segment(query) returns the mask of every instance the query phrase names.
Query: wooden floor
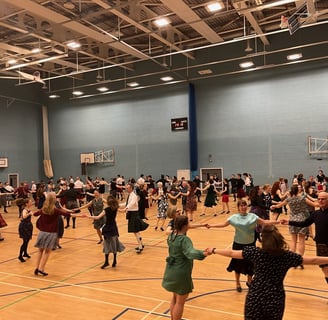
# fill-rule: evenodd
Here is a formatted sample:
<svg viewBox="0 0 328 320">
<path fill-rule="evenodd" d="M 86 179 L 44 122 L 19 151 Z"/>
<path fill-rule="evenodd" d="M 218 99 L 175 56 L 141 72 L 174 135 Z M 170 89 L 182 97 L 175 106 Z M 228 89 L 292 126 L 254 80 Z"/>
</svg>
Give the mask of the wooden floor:
<svg viewBox="0 0 328 320">
<path fill-rule="evenodd" d="M 34 228 L 34 235 L 29 247 L 30 259 L 24 263 L 19 262 L 17 258 L 21 241 L 18 236 L 18 207 L 9 207 L 9 214 L 3 214 L 9 226 L 1 230 L 5 240 L 0 243 L 0 319 L 15 320 L 19 317 L 25 320 L 63 319 L 68 320 L 95 319 L 99 320 L 106 319 L 132 320 L 137 319 L 169 319 L 169 303 L 171 295 L 160 286 L 167 254 L 166 236 L 164 232 L 154 230 L 157 207 L 153 206 L 148 213 L 150 226 L 143 234 L 145 248 L 141 255 L 136 254 L 134 249 L 136 245 L 134 236 L 127 233 L 127 226 L 124 213 L 120 214 L 118 221 L 121 242 L 125 244 L 126 250 L 118 256 L 118 264 L 116 268 L 99 269 L 103 262 L 102 245 L 97 244 L 97 236 L 89 219 L 78 219 L 76 229 L 66 229 L 61 244 L 63 248 L 52 252 L 45 270 L 50 274 L 46 277 L 34 275 L 36 252 L 34 244 L 38 230 Z M 193 275 L 195 289 L 190 295 L 185 307 L 184 319 L 237 319 L 243 319 L 243 307 L 247 289 L 243 278 L 243 291 L 239 294 L 235 289 L 234 274 L 225 270 L 230 259 L 219 256 L 211 256 L 202 261 L 195 261 Z M 317 266 L 306 266 L 304 270 L 291 269 L 286 277 L 285 286 L 287 294 L 285 316 L 286 320 L 306 319 L 327 320 L 328 308 L 328 287 L 321 272 Z M 191 229 L 188 234 L 192 239 L 195 247 L 201 249 L 211 246 L 222 248 L 230 247 L 234 232 L 232 226 L 224 229 Z M 195 221 L 213 223 L 225 220 L 229 216 L 221 213 L 216 217 L 209 213 L 204 217 L 199 218 L 200 206 Z M 315 250 L 313 239 L 308 239 L 305 254 L 314 255 Z M 289 240 L 286 226 L 280 226 L 283 232 Z M 235 202 L 231 202 L 232 213 L 236 212 Z M 217 208 L 220 213 L 221 204 Z"/>
</svg>

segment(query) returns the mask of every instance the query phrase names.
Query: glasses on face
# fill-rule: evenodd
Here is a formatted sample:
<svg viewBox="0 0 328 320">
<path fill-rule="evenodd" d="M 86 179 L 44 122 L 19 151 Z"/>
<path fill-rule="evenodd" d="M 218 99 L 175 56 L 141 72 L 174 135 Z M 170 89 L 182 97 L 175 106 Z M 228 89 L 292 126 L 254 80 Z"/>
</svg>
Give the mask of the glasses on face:
<svg viewBox="0 0 328 320">
<path fill-rule="evenodd" d="M 318 201 L 326 201 L 328 199 L 326 198 L 318 198 Z"/>
</svg>

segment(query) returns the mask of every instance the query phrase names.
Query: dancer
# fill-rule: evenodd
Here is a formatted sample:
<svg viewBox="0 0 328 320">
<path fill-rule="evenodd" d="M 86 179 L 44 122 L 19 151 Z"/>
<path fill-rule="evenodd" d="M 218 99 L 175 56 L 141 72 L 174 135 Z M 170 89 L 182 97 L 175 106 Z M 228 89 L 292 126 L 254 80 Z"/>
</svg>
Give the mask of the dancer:
<svg viewBox="0 0 328 320">
<path fill-rule="evenodd" d="M 172 292 L 172 297 L 170 306 L 171 320 L 179 320 L 182 318 L 185 302 L 190 292 L 192 292 L 193 286 L 192 276 L 193 262 L 194 259 L 201 260 L 212 253 L 205 251 L 194 249 L 192 242 L 186 234 L 189 227 L 188 216 L 178 216 L 175 220 L 175 231 L 169 235 L 167 241 L 169 248 L 169 255 L 166 259 L 166 266 L 162 283 L 162 285 L 167 291 Z"/>
<path fill-rule="evenodd" d="M 116 222 L 117 211 L 119 207 L 119 203 L 117 199 L 111 195 L 109 195 L 106 200 L 107 206 L 99 215 L 93 216 L 87 215 L 91 220 L 98 221 L 106 217 L 105 224 L 102 229 L 102 233 L 104 238 L 103 247 L 103 251 L 105 255 L 105 261 L 101 268 L 102 269 L 106 268 L 109 264 L 109 254 L 113 252 L 113 260 L 112 267 L 116 267 L 117 263 L 117 252 L 122 252 L 125 248 L 123 244 L 119 240 L 119 234 Z"/>
<path fill-rule="evenodd" d="M 237 250 L 241 250 L 249 246 L 255 247 L 255 231 L 257 224 L 265 225 L 270 224 L 277 224 L 280 222 L 267 220 L 262 219 L 255 214 L 251 212 L 247 213 L 248 206 L 246 200 L 238 200 L 237 206 L 239 213 L 231 215 L 225 222 L 217 224 L 209 225 L 208 224 L 208 228 L 222 228 L 231 225 L 235 228 L 234 242 L 233 243 L 232 249 Z M 248 260 L 244 260 L 232 259 L 226 270 L 230 272 L 235 271 L 236 288 L 237 292 L 241 292 L 242 289 L 240 281 L 240 277 L 241 273 L 247 275 L 247 281 L 246 283 L 248 287 L 252 281 L 253 276 L 254 272 L 254 268 L 253 263 Z"/>
<path fill-rule="evenodd" d="M 229 202 L 229 196 L 230 192 L 229 187 L 229 183 L 227 178 L 224 178 L 223 183 L 223 189 L 221 193 L 222 206 L 222 210 L 221 214 L 225 213 L 228 214 L 230 213 Z"/>
<path fill-rule="evenodd" d="M 220 195 L 220 191 L 219 193 L 215 188 L 214 184 L 214 180 L 210 178 L 207 185 L 206 184 L 205 188 L 196 188 L 199 190 L 203 192 L 203 191 L 207 191 L 206 197 L 205 199 L 203 208 L 201 213 L 200 216 L 204 216 L 206 213 L 207 208 L 212 208 L 214 205 L 214 207 L 217 205 L 216 198 L 217 195 Z M 214 216 L 218 215 L 217 214 L 215 208 Z"/>
<path fill-rule="evenodd" d="M 144 246 L 140 232 L 145 230 L 147 229 L 149 225 L 141 219 L 140 218 L 139 213 L 138 202 L 138 198 L 134 191 L 134 187 L 133 184 L 129 183 L 126 185 L 126 189 L 128 193 L 128 197 L 126 205 L 124 211 L 125 209 L 126 214 L 126 218 L 128 221 L 128 233 L 134 233 L 135 236 L 137 241 L 138 246 L 134 249 L 137 251 L 135 252 L 139 254 L 143 251 L 144 247 Z"/>
<path fill-rule="evenodd" d="M 306 195 L 302 195 L 302 190 L 300 190 L 298 185 L 292 185 L 290 192 L 290 196 L 283 201 L 278 204 L 272 205 L 271 209 L 279 208 L 288 204 L 291 211 L 290 214 L 290 220 L 299 221 L 303 221 L 307 219 L 310 215 L 308 208 L 308 206 L 314 207 L 320 205 L 317 203 L 307 199 Z M 290 250 L 296 253 L 296 248 L 298 243 L 298 254 L 303 255 L 305 251 L 305 238 L 309 231 L 308 227 L 297 227 L 293 225 L 290 225 L 289 230 L 291 237 Z M 300 267 L 303 268 L 303 266 Z"/>
<path fill-rule="evenodd" d="M 20 208 L 21 214 L 21 220 L 19 226 L 19 236 L 23 241 L 22 245 L 21 245 L 19 254 L 18 258 L 23 264 L 26 260 L 23 258 L 30 258 L 30 256 L 27 251 L 29 241 L 31 240 L 33 232 L 33 225 L 31 221 L 32 211 L 31 213 L 31 208 L 33 204 L 31 199 L 27 198 L 23 199 L 24 198 L 19 198 L 21 199 L 17 199 L 16 203 L 19 208 Z"/>
<path fill-rule="evenodd" d="M 85 208 L 91 209 L 89 211 L 93 216 L 97 216 L 101 214 L 103 212 L 104 206 L 104 202 L 102 194 L 98 190 L 94 190 L 93 194 L 87 193 L 89 195 L 93 195 L 94 199 L 93 199 L 86 204 L 86 205 L 79 207 L 79 211 Z M 103 240 L 102 236 L 102 232 L 101 229 L 105 223 L 106 217 L 107 216 L 103 215 L 98 219 L 94 219 L 93 224 L 98 236 L 99 240 L 96 244 L 101 244 Z"/>
<path fill-rule="evenodd" d="M 0 229 L 7 226 L 7 224 L 1 213 L 0 214 Z M 1 230 L 0 232 L 0 241 L 3 241 L 4 239 L 1 233 Z"/>
<path fill-rule="evenodd" d="M 186 202 L 185 207 L 186 213 L 188 217 L 190 222 L 194 221 L 193 220 L 193 214 L 197 209 L 196 191 L 197 187 L 196 183 L 191 181 L 188 181 L 187 184 L 187 192 L 185 193 L 181 192 L 181 195 L 186 197 Z"/>
<path fill-rule="evenodd" d="M 328 257 L 328 204 L 328 192 L 320 192 L 318 195 L 318 201 L 320 209 L 310 213 L 310 217 L 303 221 L 298 221 L 282 219 L 280 223 L 284 224 L 297 227 L 306 227 L 314 224 L 315 228 L 315 235 L 314 240 L 316 243 L 316 252 L 318 256 L 323 256 Z M 326 281 L 328 285 L 328 262 L 320 265 Z"/>
<path fill-rule="evenodd" d="M 156 223 L 155 230 L 157 230 L 160 223 L 160 230 L 164 232 L 164 225 L 167 215 L 168 203 L 168 199 L 167 195 L 166 190 L 167 189 L 163 188 L 163 183 L 158 181 L 157 185 L 156 194 L 152 196 L 153 199 L 157 201 L 157 219 Z"/>
<path fill-rule="evenodd" d="M 258 248 L 254 246 L 248 246 L 240 250 L 221 249 L 211 248 L 207 249 L 208 253 L 218 254 L 235 259 L 247 259 L 253 262 L 256 266 L 254 279 L 249 288 L 245 303 L 244 313 L 245 319 L 259 319 L 282 320 L 285 306 L 285 294 L 283 282 L 287 272 L 290 268 L 299 266 L 303 264 L 311 264 L 315 265 L 324 264 L 328 264 L 328 257 L 322 257 L 316 256 L 310 257 L 302 256 L 293 252 L 288 250 L 288 246 L 284 238 L 275 225 L 263 227 L 262 234 L 262 248 Z"/>
<path fill-rule="evenodd" d="M 55 193 L 49 193 L 47 196 L 42 209 L 39 210 L 33 213 L 33 216 L 37 216 L 39 217 L 36 224 L 37 227 L 40 231 L 38 235 L 37 240 L 35 245 L 38 249 L 38 253 L 36 267 L 34 274 L 36 275 L 40 274 L 44 276 L 49 275 L 45 271 L 45 267 L 52 249 L 55 247 L 57 238 L 58 220 L 58 215 L 62 215 L 66 216 L 70 215 L 74 217 L 78 217 L 82 215 L 71 213 L 74 211 L 63 208 L 64 209 L 60 209 L 56 208 L 56 197 Z"/>
</svg>

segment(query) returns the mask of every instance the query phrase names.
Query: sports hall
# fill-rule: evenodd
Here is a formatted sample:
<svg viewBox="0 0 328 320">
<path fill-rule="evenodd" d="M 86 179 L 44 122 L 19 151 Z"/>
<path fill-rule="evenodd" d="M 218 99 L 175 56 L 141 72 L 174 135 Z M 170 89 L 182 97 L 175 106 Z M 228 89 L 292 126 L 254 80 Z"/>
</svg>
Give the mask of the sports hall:
<svg viewBox="0 0 328 320">
<path fill-rule="evenodd" d="M 1 0 L 1 30 L 0 110 L 0 182 L 8 181 L 16 187 L 21 182 L 56 180 L 62 177 L 104 177 L 107 181 L 119 174 L 127 179 L 150 173 L 157 181 L 161 174 L 176 175 L 183 170 L 193 177 L 204 169 L 220 169 L 224 178 L 234 173 L 251 172 L 255 185 L 272 183 L 280 177 L 292 178 L 294 174 L 303 173 L 305 177 L 317 174 L 318 170 L 327 171 L 327 66 L 328 46 L 327 1 L 225 1 L 223 12 L 210 13 L 206 6 L 209 1 L 187 0 L 112 1 L 106 0 L 74 1 Z M 134 250 L 134 240 L 128 232 L 125 216 L 121 214 L 117 219 L 121 240 L 127 248 L 118 258 L 118 267 L 101 270 L 103 255 L 90 221 L 80 218 L 75 229 L 67 229 L 62 240 L 63 249 L 52 251 L 48 265 L 49 277 L 33 276 L 36 250 L 32 246 L 38 232 L 35 226 L 30 249 L 31 259 L 21 264 L 17 258 L 20 242 L 17 229 L 19 223 L 17 207 L 13 205 L 4 216 L 9 226 L 0 230 L 5 240 L 0 243 L 1 319 L 74 319 L 169 319 L 170 294 L 160 286 L 167 254 L 166 234 L 154 230 L 156 207 L 149 209 L 149 227 L 143 234 L 146 249 L 138 256 Z M 211 256 L 202 261 L 195 261 L 193 276 L 195 288 L 185 306 L 184 319 L 243 319 L 243 307 L 247 289 L 243 278 L 241 294 L 235 290 L 233 274 L 227 272 L 228 258 Z M 285 281 L 287 297 L 284 320 L 307 318 L 326 319 L 328 288 L 318 267 L 306 266 L 304 270 L 290 269 Z M 196 248 L 230 248 L 233 237 L 233 228 L 211 229 L 199 228 L 188 232 Z M 210 223 L 224 221 L 228 216 L 207 214 L 201 217 L 199 205 L 194 222 Z M 98 155 L 93 164 L 81 165 L 81 154 Z M 152 22 L 163 16 L 171 20 L 163 30 Z M 188 127 L 173 131 L 171 125 L 178 120 L 187 121 Z M 306 243 L 306 254 L 315 254 L 315 244 L 311 238 Z M 287 226 L 279 226 L 286 239 L 290 240 Z M 69 47 L 71 40 L 79 40 L 80 48 Z M 241 68 L 240 63 L 252 61 L 248 68 Z M 298 54 L 298 60 L 287 60 L 291 54 Z M 231 199 L 232 213 L 238 212 Z M 296 21 L 296 29 L 289 28 Z"/>
</svg>

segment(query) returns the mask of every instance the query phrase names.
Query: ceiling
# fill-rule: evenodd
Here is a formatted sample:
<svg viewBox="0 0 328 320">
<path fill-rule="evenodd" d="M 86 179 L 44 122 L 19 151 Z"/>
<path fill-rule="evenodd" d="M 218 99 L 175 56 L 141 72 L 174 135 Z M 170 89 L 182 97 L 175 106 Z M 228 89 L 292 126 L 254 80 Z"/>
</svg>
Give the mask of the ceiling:
<svg viewBox="0 0 328 320">
<path fill-rule="evenodd" d="M 223 9 L 213 13 L 206 6 L 214 1 L 196 0 L 65 0 L 50 1 L 43 0 L 0 0 L 0 78 L 4 78 L 16 85 L 27 85 L 38 80 L 38 72 L 44 84 L 41 84 L 47 93 L 73 99 L 72 90 L 84 92 L 79 98 L 132 90 L 225 75 L 246 72 L 238 66 L 242 62 L 252 60 L 254 65 L 250 70 L 255 70 L 286 66 L 292 63 L 285 60 L 288 54 L 301 52 L 303 56 L 298 62 L 326 61 L 328 54 L 328 0 L 315 1 L 311 0 L 294 1 L 288 0 L 230 0 L 222 1 Z M 292 35 L 282 16 L 300 25 Z M 169 25 L 160 28 L 154 23 L 159 17 L 169 19 Z M 81 46 L 73 50 L 69 45 L 72 40 L 77 41 Z M 16 71 L 37 76 L 30 79 Z M 108 91 L 101 93 L 96 89 L 100 87 L 107 87 Z M 171 76 L 171 80 L 167 82 L 160 80 L 164 76 Z"/>
</svg>

